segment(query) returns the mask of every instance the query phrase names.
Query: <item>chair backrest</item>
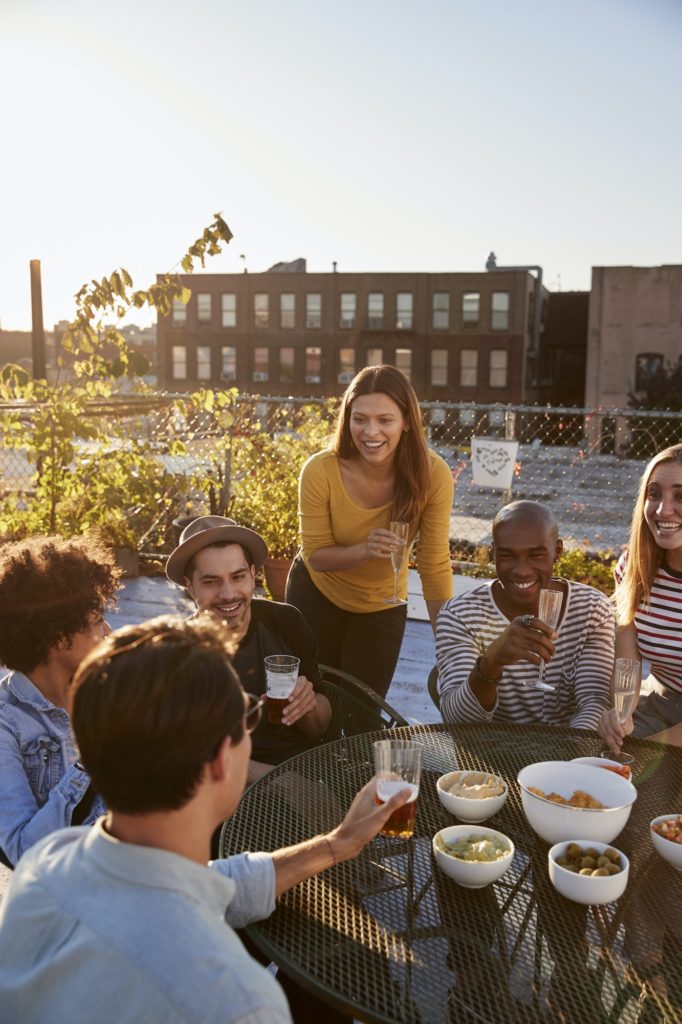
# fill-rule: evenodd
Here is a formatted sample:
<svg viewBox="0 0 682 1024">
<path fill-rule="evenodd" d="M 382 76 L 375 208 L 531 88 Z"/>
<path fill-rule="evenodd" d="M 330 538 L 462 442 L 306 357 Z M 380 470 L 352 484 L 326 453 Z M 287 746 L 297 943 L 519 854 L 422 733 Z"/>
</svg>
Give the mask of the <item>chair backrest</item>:
<svg viewBox="0 0 682 1024">
<path fill-rule="evenodd" d="M 431 698 L 437 709 L 440 711 L 440 698 L 438 690 L 438 666 L 434 665 L 428 676 L 428 691 Z"/>
<path fill-rule="evenodd" d="M 388 729 L 409 724 L 406 719 L 386 702 L 373 690 L 354 676 L 328 666 L 319 665 L 322 681 L 321 692 L 327 696 L 332 706 L 332 719 L 328 729 L 322 738 L 325 742 L 346 735 L 352 735 L 382 729 Z"/>
</svg>

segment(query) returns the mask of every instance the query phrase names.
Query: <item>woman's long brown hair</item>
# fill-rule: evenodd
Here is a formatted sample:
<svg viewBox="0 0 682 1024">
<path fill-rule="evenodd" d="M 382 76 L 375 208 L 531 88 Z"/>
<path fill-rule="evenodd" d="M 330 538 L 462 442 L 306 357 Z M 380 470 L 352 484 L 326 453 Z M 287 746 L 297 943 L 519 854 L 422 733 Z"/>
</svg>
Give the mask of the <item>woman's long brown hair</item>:
<svg viewBox="0 0 682 1024">
<path fill-rule="evenodd" d="M 633 512 L 630 534 L 628 558 L 623 578 L 616 588 L 615 599 L 618 623 L 624 625 L 631 623 L 640 604 L 648 602 L 655 577 L 664 560 L 664 551 L 657 545 L 644 517 L 644 508 L 650 477 L 655 468 L 664 463 L 675 462 L 682 464 L 682 443 L 668 448 L 654 456 L 647 466 L 641 479 L 638 493 Z"/>
<path fill-rule="evenodd" d="M 402 435 L 395 456 L 396 479 L 392 510 L 392 519 L 408 522 L 416 529 L 426 501 L 430 480 L 430 461 L 417 397 L 413 387 L 401 371 L 390 364 L 366 367 L 359 371 L 345 392 L 342 399 L 331 449 L 339 458 L 350 459 L 357 455 L 350 433 L 350 420 L 352 405 L 356 398 L 375 393 L 385 394 L 397 404 L 404 418 L 407 429 Z"/>
</svg>

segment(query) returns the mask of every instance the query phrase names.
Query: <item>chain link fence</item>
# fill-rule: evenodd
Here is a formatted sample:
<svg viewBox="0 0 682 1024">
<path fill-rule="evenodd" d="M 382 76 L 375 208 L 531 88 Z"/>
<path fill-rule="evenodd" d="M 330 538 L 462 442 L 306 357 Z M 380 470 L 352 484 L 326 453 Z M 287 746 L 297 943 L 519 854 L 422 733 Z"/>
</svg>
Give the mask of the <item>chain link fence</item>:
<svg viewBox="0 0 682 1024">
<path fill-rule="evenodd" d="M 298 468 L 311 452 L 320 449 L 332 428 L 338 400 L 296 399 L 231 395 L 230 400 L 194 402 L 186 396 L 129 397 L 92 405 L 87 414 L 97 428 L 97 439 L 73 438 L 70 470 L 74 473 L 106 474 L 122 453 L 136 452 L 144 471 L 150 477 L 149 492 L 136 484 L 107 499 L 133 524 L 139 547 L 166 553 L 174 542 L 173 521 L 180 515 L 220 511 L 263 530 L 257 511 L 291 532 L 295 511 Z M 422 405 L 429 443 L 447 462 L 457 483 L 450 530 L 454 553 L 462 559 L 490 540 L 490 523 L 496 511 L 509 499 L 533 499 L 549 506 L 557 516 L 566 545 L 594 552 L 618 552 L 627 539 L 630 518 L 640 476 L 649 458 L 657 451 L 682 441 L 682 413 L 622 410 L 432 403 Z M 30 438 L 35 411 L 29 406 L 0 406 L 0 500 L 5 508 L 29 507 L 44 465 L 25 437 Z M 504 442 L 517 442 L 510 486 L 484 487 L 475 477 L 471 454 L 472 438 L 487 438 L 500 449 Z"/>
</svg>

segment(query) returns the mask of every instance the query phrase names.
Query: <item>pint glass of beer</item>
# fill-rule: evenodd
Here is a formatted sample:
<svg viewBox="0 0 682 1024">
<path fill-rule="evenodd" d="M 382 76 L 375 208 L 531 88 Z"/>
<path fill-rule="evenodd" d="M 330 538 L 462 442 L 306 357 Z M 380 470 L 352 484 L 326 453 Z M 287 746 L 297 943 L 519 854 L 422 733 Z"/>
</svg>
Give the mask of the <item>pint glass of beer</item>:
<svg viewBox="0 0 682 1024">
<path fill-rule="evenodd" d="M 386 802 L 397 792 L 409 788 L 412 794 L 409 801 L 396 810 L 384 825 L 381 831 L 384 835 L 402 838 L 410 838 L 413 833 L 417 807 L 421 767 L 422 744 L 407 740 L 382 740 L 374 742 L 376 790 L 378 803 Z"/>
<path fill-rule="evenodd" d="M 283 709 L 296 685 L 298 679 L 300 660 L 294 656 L 286 655 L 272 655 L 265 657 L 266 689 L 266 700 L 268 712 L 268 722 L 272 724 L 281 724 Z"/>
</svg>

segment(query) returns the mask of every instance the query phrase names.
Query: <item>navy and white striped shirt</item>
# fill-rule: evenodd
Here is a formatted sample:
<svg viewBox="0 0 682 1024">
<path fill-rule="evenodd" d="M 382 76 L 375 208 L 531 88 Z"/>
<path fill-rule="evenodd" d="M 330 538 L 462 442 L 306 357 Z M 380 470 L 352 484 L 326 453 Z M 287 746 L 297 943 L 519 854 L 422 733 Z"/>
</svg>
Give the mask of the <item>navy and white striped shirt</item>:
<svg viewBox="0 0 682 1024">
<path fill-rule="evenodd" d="M 491 581 L 444 604 L 437 619 L 436 640 L 441 712 L 445 721 L 456 723 L 486 720 L 563 725 L 596 730 L 601 713 L 610 707 L 610 680 L 614 662 L 615 620 L 613 608 L 607 597 L 593 587 L 568 581 L 568 594 L 563 616 L 557 629 L 556 654 L 545 666 L 543 680 L 555 686 L 555 691 L 545 691 L 525 685 L 537 680 L 538 666 L 524 661 L 505 667 L 498 685 L 495 707 L 489 711 L 483 708 L 469 686 L 468 679 L 476 660 L 509 625 L 510 621 L 495 604 Z"/>
<path fill-rule="evenodd" d="M 642 659 L 650 663 L 652 673 L 656 680 L 676 693 L 682 692 L 682 574 L 662 567 L 657 570 L 653 583 L 649 603 L 640 603 L 634 617 L 638 649 Z M 615 571 L 616 582 L 620 583 L 623 577 L 627 560 L 627 552 L 621 556 Z"/>
</svg>

